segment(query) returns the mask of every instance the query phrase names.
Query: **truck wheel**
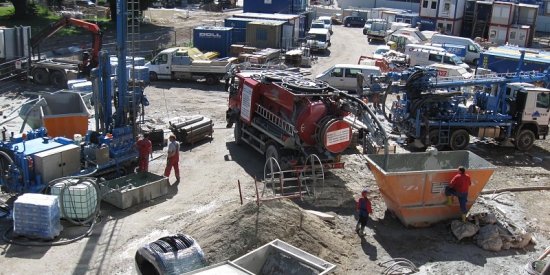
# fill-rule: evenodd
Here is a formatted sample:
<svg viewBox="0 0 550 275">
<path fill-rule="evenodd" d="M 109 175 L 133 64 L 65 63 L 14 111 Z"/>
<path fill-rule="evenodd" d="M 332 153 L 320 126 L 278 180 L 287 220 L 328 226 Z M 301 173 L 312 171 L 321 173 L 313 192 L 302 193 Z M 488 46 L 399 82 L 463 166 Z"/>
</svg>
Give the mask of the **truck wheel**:
<svg viewBox="0 0 550 275">
<path fill-rule="evenodd" d="M 363 35 L 367 35 L 367 31 L 365 30 L 363 30 Z"/>
<path fill-rule="evenodd" d="M 279 155 L 279 150 L 275 142 L 271 141 L 270 141 L 266 143 L 266 147 L 265 156 L 266 161 L 272 157 L 279 162 L 280 162 Z"/>
<path fill-rule="evenodd" d="M 209 85 L 214 85 L 218 83 L 219 83 L 219 79 L 216 76 L 212 75 L 207 75 L 206 78 L 206 84 Z"/>
<path fill-rule="evenodd" d="M 534 133 L 530 130 L 525 129 L 520 131 L 515 140 L 515 144 L 518 149 L 522 151 L 526 151 L 528 150 L 534 145 L 535 137 Z"/>
<path fill-rule="evenodd" d="M 370 38 L 367 39 L 369 43 L 373 40 Z"/>
<path fill-rule="evenodd" d="M 463 150 L 467 148 L 469 144 L 470 140 L 470 136 L 469 133 L 465 130 L 461 129 L 459 130 L 453 131 L 452 136 L 451 134 L 450 146 L 452 150 Z"/>
<path fill-rule="evenodd" d="M 48 72 L 44 69 L 35 69 L 32 74 L 33 80 L 36 84 L 41 85 L 47 85 L 49 81 Z"/>
<path fill-rule="evenodd" d="M 478 64 L 478 59 L 474 59 L 473 61 L 473 65 L 477 66 Z"/>
<path fill-rule="evenodd" d="M 149 72 L 149 79 L 151 82 L 159 80 L 158 79 L 158 77 L 156 73 L 154 72 Z"/>
<path fill-rule="evenodd" d="M 430 145 L 434 147 L 438 150 L 444 149 L 442 148 L 445 146 L 440 143 L 440 135 L 439 130 L 435 129 L 434 129 L 429 132 L 429 139 Z"/>
<path fill-rule="evenodd" d="M 50 78 L 50 82 L 52 85 L 53 86 L 57 88 L 65 88 L 67 85 L 67 81 L 66 77 L 64 73 L 60 71 L 53 71 L 51 74 Z"/>
<path fill-rule="evenodd" d="M 234 128 L 234 132 L 235 144 L 237 145 L 241 145 L 242 143 L 242 131 L 241 126 L 242 128 L 242 122 L 237 117 L 237 121 L 235 124 Z"/>
</svg>

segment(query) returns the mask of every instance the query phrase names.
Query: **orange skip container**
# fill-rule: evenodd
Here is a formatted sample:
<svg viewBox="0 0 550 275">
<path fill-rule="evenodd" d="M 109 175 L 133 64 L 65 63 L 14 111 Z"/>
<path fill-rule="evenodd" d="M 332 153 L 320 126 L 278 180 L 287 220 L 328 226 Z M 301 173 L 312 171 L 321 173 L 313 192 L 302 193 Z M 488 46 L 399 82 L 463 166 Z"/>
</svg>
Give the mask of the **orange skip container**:
<svg viewBox="0 0 550 275">
<path fill-rule="evenodd" d="M 386 163 L 384 155 L 367 155 L 367 160 L 388 209 L 394 215 L 407 227 L 424 227 L 448 219 L 459 218 L 461 214 L 458 199 L 454 197 L 452 206 L 445 206 L 446 197 L 444 191 L 449 182 L 457 173 L 459 166 L 465 166 L 467 174 L 471 175 L 472 183 L 469 189 L 467 204 L 468 211 L 475 201 L 496 168 L 494 165 L 470 151 L 455 151 L 443 152 L 433 151 L 424 153 L 390 154 Z"/>
</svg>

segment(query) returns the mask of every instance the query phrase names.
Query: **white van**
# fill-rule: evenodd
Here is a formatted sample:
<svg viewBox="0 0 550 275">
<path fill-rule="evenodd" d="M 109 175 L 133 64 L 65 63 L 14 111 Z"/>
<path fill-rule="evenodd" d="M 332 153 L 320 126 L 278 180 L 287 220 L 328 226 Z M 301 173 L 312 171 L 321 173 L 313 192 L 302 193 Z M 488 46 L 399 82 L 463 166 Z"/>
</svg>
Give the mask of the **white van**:
<svg viewBox="0 0 550 275">
<path fill-rule="evenodd" d="M 445 52 L 431 50 L 417 49 L 409 51 L 409 64 L 411 67 L 416 66 L 426 66 L 431 65 L 435 63 L 448 64 L 453 65 L 460 66 L 466 69 L 466 70 L 470 70 L 469 66 L 463 62 L 460 58 L 453 54 Z"/>
<path fill-rule="evenodd" d="M 324 22 L 326 30 L 327 28 L 332 35 L 333 30 L 332 29 L 332 18 L 329 16 L 321 16 L 316 20 L 320 20 Z"/>
<path fill-rule="evenodd" d="M 362 72 L 366 80 L 370 75 L 381 76 L 381 71 L 379 67 L 366 65 L 346 64 L 337 64 L 324 72 L 316 76 L 315 79 L 324 81 L 333 87 L 342 90 L 350 91 L 355 93 L 357 86 L 357 73 Z"/>
<path fill-rule="evenodd" d="M 311 49 L 312 51 L 316 51 L 325 52 L 328 48 L 330 45 L 330 33 L 328 29 L 313 28 L 308 31 L 307 36 L 307 44 Z"/>
<path fill-rule="evenodd" d="M 446 52 L 446 50 L 441 47 L 425 45 L 421 44 L 407 44 L 405 47 L 405 54 L 410 55 L 411 51 L 418 49 L 428 50 L 440 52 Z"/>
<path fill-rule="evenodd" d="M 452 36 L 439 34 L 433 34 L 431 42 L 435 44 L 449 44 L 462 45 L 466 46 L 466 50 L 465 61 L 472 64 L 477 65 L 481 54 L 482 50 L 481 46 L 473 41 L 472 39 L 461 37 Z"/>
</svg>

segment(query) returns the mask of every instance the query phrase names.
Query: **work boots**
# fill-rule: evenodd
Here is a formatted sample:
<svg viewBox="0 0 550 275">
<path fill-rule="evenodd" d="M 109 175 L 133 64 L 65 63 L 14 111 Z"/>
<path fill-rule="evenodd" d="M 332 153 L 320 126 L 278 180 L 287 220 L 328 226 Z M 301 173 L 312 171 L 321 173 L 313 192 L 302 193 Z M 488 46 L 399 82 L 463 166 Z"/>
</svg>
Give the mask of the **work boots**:
<svg viewBox="0 0 550 275">
<path fill-rule="evenodd" d="M 462 214 L 462 222 L 465 223 L 466 222 L 466 218 L 467 214 Z"/>
<path fill-rule="evenodd" d="M 363 226 L 361 226 L 360 231 L 359 229 L 358 235 L 361 237 L 365 236 L 365 232 L 364 231 L 365 227 Z"/>
<path fill-rule="evenodd" d="M 452 206 L 453 200 L 452 196 L 447 196 L 447 200 L 445 204 L 445 205 L 450 206 Z"/>
</svg>

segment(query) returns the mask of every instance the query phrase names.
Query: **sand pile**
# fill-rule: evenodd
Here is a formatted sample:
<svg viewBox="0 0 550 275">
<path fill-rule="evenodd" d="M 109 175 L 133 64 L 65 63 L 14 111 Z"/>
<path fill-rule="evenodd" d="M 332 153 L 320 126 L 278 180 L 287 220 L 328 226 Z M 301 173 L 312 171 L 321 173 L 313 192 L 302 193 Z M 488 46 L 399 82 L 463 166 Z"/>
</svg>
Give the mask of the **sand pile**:
<svg viewBox="0 0 550 275">
<path fill-rule="evenodd" d="M 347 262 L 354 250 L 349 240 L 345 238 L 343 229 L 338 226 L 344 223 L 337 218 L 332 222 L 327 222 L 305 211 L 290 200 L 276 200 L 262 203 L 259 207 L 253 202 L 237 207 L 233 206 L 225 213 L 215 212 L 203 218 L 200 224 L 193 224 L 181 231 L 187 232 L 195 238 L 204 252 L 210 265 L 228 260 L 233 260 L 275 239 L 279 239 L 338 266 L 335 274 L 346 274 L 341 266 L 348 266 Z"/>
</svg>

